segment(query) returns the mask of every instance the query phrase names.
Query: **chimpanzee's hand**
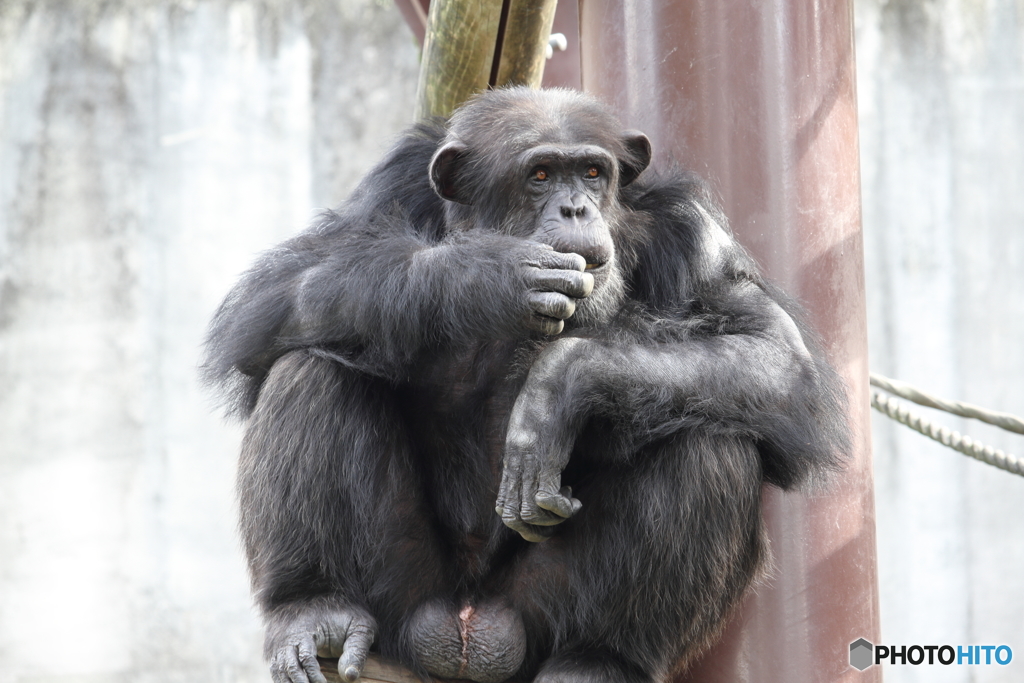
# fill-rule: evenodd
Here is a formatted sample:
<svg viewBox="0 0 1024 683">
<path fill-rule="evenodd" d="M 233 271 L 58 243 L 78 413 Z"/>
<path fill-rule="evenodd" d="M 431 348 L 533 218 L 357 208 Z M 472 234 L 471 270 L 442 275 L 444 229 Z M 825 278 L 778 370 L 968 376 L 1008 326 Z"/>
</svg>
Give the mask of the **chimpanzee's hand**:
<svg viewBox="0 0 1024 683">
<path fill-rule="evenodd" d="M 554 534 L 554 526 L 567 520 L 581 508 L 582 503 L 573 497 L 570 487 L 561 487 L 561 473 L 567 464 L 572 449 L 574 436 L 570 431 L 563 416 L 556 413 L 557 382 L 564 374 L 566 359 L 580 339 L 564 339 L 556 342 L 536 360 L 512 410 L 506 440 L 502 478 L 496 508 L 504 523 L 527 540 L 537 542 L 545 540 Z"/>
<path fill-rule="evenodd" d="M 594 286 L 594 276 L 585 272 L 586 260 L 578 254 L 557 252 L 549 246 L 535 242 L 528 242 L 525 264 L 527 268 L 526 276 L 528 291 L 527 298 L 530 309 L 527 326 L 530 330 L 554 336 L 562 331 L 565 321 L 575 313 L 575 301 L 590 295 Z"/>
<path fill-rule="evenodd" d="M 273 683 L 327 683 L 316 657 L 339 657 L 338 670 L 344 680 L 354 681 L 360 677 L 370 647 L 374 639 L 376 628 L 374 620 L 362 610 L 351 608 L 340 609 L 311 606 L 269 618 L 264 654 L 269 658 Z"/>
</svg>

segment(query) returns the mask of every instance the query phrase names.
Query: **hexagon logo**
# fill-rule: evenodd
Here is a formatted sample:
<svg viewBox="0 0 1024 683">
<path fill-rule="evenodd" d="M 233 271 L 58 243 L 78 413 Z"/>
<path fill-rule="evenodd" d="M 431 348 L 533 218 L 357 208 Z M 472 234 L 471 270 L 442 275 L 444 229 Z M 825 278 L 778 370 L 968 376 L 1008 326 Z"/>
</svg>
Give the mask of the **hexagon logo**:
<svg viewBox="0 0 1024 683">
<path fill-rule="evenodd" d="M 850 665 L 860 671 L 862 671 L 873 665 L 873 644 L 865 639 L 861 638 L 850 644 Z"/>
</svg>

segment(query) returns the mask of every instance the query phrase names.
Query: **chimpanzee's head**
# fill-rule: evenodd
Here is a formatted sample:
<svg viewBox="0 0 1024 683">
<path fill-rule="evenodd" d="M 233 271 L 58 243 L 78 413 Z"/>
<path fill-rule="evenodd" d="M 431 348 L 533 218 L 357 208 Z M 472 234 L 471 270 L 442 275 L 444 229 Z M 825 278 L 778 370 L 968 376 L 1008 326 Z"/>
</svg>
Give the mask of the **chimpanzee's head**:
<svg viewBox="0 0 1024 683">
<path fill-rule="evenodd" d="M 614 234 L 621 229 L 622 210 L 618 193 L 649 165 L 652 145 L 643 133 L 624 130 L 607 108 L 592 98 L 575 91 L 513 88 L 484 92 L 456 111 L 449 120 L 447 136 L 430 163 L 430 181 L 435 191 L 448 202 L 449 225 L 490 229 L 547 244 L 561 252 L 581 254 L 595 278 L 593 301 L 577 310 L 577 321 L 584 321 L 588 311 L 608 297 L 617 298 L 623 284 L 616 262 Z"/>
</svg>

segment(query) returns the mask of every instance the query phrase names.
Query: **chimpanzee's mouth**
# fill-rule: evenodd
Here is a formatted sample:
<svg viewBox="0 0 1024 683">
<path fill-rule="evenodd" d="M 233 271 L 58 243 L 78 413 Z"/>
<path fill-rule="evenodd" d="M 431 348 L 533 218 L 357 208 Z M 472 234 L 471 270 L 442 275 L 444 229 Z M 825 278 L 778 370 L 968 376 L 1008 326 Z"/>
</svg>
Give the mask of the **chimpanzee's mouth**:
<svg viewBox="0 0 1024 683">
<path fill-rule="evenodd" d="M 591 263 L 587 262 L 584 270 L 591 270 L 598 269 L 604 266 L 604 262 L 598 263 Z"/>
</svg>

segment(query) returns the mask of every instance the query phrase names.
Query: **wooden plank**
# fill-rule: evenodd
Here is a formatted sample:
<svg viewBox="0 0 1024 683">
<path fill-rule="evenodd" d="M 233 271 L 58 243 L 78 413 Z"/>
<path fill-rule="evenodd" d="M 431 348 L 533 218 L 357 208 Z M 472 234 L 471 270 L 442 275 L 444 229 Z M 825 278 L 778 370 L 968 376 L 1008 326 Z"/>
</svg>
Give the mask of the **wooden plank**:
<svg viewBox="0 0 1024 683">
<path fill-rule="evenodd" d="M 375 653 L 371 653 L 367 659 L 361 677 L 357 680 L 363 683 L 424 683 L 424 679 L 420 678 L 404 667 L 396 663 L 386 659 Z M 331 683 L 349 683 L 338 671 L 338 658 L 322 658 L 318 657 L 324 677 Z M 427 683 L 440 683 L 432 678 L 426 678 Z"/>
<path fill-rule="evenodd" d="M 418 84 L 416 117 L 447 116 L 470 97 L 488 87 L 497 43 L 502 11 L 502 0 L 479 0 L 472 2 L 461 0 L 433 0 L 431 4 Z"/>
<path fill-rule="evenodd" d="M 557 0 L 511 0 L 501 47 L 499 66 L 495 86 L 523 85 L 539 89 L 543 77 L 548 43 L 555 14 Z"/>
</svg>

